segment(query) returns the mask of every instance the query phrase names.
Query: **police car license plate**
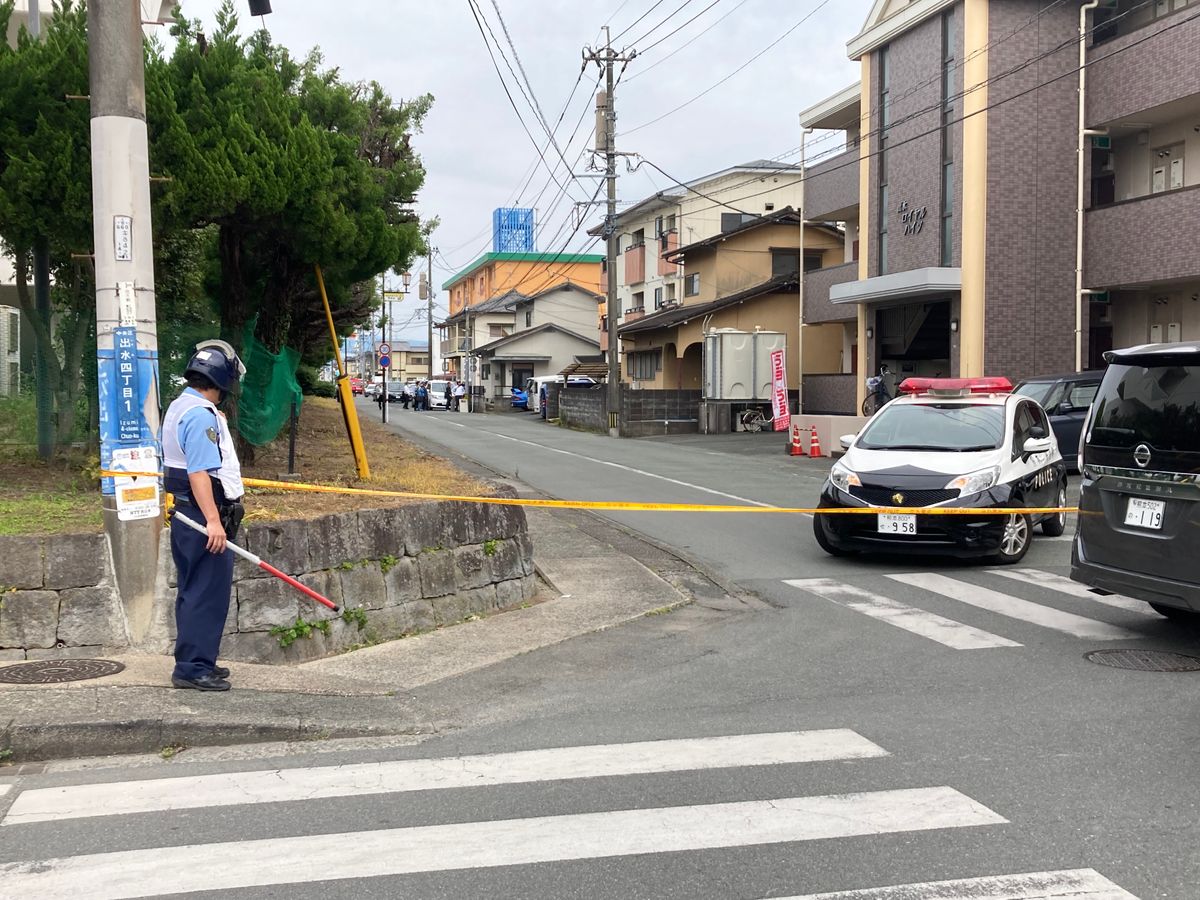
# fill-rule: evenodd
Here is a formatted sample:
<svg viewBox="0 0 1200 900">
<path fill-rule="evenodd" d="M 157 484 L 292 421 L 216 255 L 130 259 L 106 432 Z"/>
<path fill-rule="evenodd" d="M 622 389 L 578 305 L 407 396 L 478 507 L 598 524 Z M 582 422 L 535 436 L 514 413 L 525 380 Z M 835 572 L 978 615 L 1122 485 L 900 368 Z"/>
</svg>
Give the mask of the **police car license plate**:
<svg viewBox="0 0 1200 900">
<path fill-rule="evenodd" d="M 917 531 L 916 524 L 916 514 L 878 514 L 877 529 L 880 534 L 902 534 L 915 535 Z"/>
<path fill-rule="evenodd" d="M 1165 507 L 1165 501 L 1130 497 L 1125 517 L 1124 524 L 1154 530 L 1161 530 L 1163 522 L 1163 514 Z"/>
</svg>

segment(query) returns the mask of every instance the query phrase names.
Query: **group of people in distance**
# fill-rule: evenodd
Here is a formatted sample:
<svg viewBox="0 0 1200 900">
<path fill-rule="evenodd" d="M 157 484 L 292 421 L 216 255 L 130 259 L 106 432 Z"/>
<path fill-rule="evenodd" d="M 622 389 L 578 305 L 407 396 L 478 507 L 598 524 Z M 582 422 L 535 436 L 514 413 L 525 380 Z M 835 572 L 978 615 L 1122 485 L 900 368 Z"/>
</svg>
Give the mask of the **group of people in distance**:
<svg viewBox="0 0 1200 900">
<path fill-rule="evenodd" d="M 403 409 L 422 410 L 431 410 L 431 382 L 427 380 L 404 383 L 400 389 L 400 398 Z M 460 380 L 446 380 L 444 399 L 448 410 L 459 411 L 466 392 L 465 383 Z M 382 407 L 387 398 L 381 390 L 375 400 Z"/>
</svg>

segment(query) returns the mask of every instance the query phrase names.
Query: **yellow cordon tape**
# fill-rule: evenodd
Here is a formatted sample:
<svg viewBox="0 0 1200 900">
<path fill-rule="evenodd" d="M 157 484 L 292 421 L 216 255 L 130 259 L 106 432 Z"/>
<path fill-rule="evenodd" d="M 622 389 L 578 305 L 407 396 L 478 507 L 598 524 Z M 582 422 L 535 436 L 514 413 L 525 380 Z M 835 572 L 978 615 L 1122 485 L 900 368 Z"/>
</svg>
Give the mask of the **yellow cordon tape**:
<svg viewBox="0 0 1200 900">
<path fill-rule="evenodd" d="M 306 492 L 388 497 L 542 508 L 625 511 L 728 513 L 751 513 L 829 515 L 896 514 L 939 515 L 995 515 L 1077 513 L 1078 507 L 931 508 L 923 507 L 853 507 L 803 508 L 610 501 L 575 501 L 446 495 L 330 486 L 246 478 L 242 482 L 249 487 Z M 101 477 L 159 477 L 158 473 L 101 471 Z"/>
</svg>

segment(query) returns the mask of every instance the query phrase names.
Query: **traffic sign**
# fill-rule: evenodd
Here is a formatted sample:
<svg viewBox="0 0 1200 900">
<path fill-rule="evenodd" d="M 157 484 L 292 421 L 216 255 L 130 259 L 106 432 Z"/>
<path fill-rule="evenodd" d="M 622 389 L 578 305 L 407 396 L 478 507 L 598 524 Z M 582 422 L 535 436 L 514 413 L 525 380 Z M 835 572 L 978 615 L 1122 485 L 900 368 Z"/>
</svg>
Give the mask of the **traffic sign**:
<svg viewBox="0 0 1200 900">
<path fill-rule="evenodd" d="M 377 350 L 380 356 L 386 356 L 390 354 L 391 349 L 389 343 L 379 343 Z"/>
<path fill-rule="evenodd" d="M 380 367 L 385 369 L 390 367 L 390 357 L 387 355 L 381 355 L 379 359 L 379 363 Z"/>
</svg>

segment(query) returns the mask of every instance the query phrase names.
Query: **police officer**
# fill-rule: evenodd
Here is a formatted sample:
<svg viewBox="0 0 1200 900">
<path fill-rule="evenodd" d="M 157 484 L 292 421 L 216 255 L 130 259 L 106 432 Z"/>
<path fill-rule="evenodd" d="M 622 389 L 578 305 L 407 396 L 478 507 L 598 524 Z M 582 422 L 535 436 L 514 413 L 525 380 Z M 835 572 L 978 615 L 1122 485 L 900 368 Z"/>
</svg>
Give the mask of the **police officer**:
<svg viewBox="0 0 1200 900">
<path fill-rule="evenodd" d="M 227 421 L 217 406 L 246 371 L 233 348 L 224 341 L 210 340 L 199 343 L 184 372 L 187 388 L 168 408 L 162 427 L 162 439 L 165 489 L 173 494 L 177 511 L 206 526 L 206 536 L 179 522 L 171 521 L 171 545 L 177 573 L 175 668 L 171 680 L 175 687 L 211 691 L 229 691 L 229 669 L 215 665 L 230 602 L 234 557 L 225 544 L 234 539 L 244 511 L 240 502 L 244 492 L 239 463 Z"/>
</svg>

